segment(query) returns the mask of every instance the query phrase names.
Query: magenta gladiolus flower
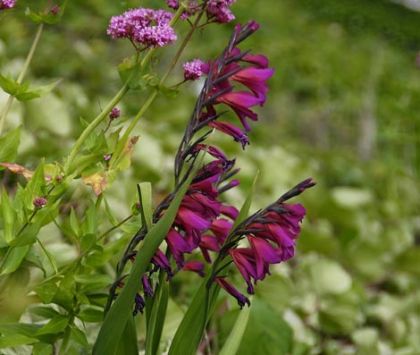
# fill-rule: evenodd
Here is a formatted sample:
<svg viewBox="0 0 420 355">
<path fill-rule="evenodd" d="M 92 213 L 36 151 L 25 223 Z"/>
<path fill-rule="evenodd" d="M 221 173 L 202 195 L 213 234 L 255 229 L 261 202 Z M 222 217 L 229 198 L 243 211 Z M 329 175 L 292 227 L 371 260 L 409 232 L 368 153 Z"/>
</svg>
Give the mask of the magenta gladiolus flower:
<svg viewBox="0 0 420 355">
<path fill-rule="evenodd" d="M 182 269 L 185 271 L 189 271 L 194 272 L 201 276 L 202 277 L 204 277 L 204 265 L 202 262 L 198 261 L 190 261 L 186 262 Z"/>
<path fill-rule="evenodd" d="M 237 299 L 238 303 L 241 308 L 246 304 L 249 306 L 250 302 L 248 298 L 241 293 L 232 285 L 227 281 L 226 281 L 224 277 L 217 277 L 216 276 L 215 281 L 217 284 L 231 295 Z"/>
<path fill-rule="evenodd" d="M 172 18 L 172 13 L 162 10 L 156 10 L 144 8 L 140 8 L 127 11 L 121 15 L 112 17 L 106 33 L 113 38 L 126 38 L 145 47 L 162 47 L 174 42 L 177 38 L 174 29 L 169 25 Z"/>
<path fill-rule="evenodd" d="M 224 122 L 210 122 L 209 126 L 214 128 L 224 133 L 225 133 L 234 138 L 234 140 L 240 143 L 241 143 L 243 149 L 248 143 L 249 145 L 249 141 L 247 135 L 240 129 L 232 124 Z"/>
<path fill-rule="evenodd" d="M 289 259 L 294 256 L 295 247 L 295 243 L 300 231 L 300 224 L 305 215 L 305 210 L 303 206 L 299 204 L 286 204 L 284 201 L 301 193 L 306 189 L 313 186 L 315 184 L 312 179 L 307 179 L 290 190 L 274 203 L 263 210 L 258 212 L 247 219 L 237 230 L 230 232 L 224 247 L 220 253 L 222 254 L 224 248 L 231 257 L 234 264 L 242 276 L 247 285 L 247 291 L 250 295 L 254 293 L 254 287 L 257 281 L 262 280 L 270 273 L 270 265 L 276 264 Z M 239 241 L 245 238 L 247 239 L 249 247 L 236 247 Z M 221 285 L 224 288 L 235 297 L 240 297 L 236 292 L 232 292 Z"/>
<path fill-rule="evenodd" d="M 16 4 L 16 0 L 0 0 L 0 10 L 6 9 L 10 9 L 14 7 Z"/>
</svg>

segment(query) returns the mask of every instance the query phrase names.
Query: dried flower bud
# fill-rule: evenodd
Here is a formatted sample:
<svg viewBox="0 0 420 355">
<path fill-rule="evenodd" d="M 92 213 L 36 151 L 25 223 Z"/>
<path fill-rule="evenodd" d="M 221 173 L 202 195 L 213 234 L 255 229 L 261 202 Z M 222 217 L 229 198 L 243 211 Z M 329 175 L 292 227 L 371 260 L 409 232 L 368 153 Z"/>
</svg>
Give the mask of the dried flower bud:
<svg viewBox="0 0 420 355">
<path fill-rule="evenodd" d="M 33 201 L 33 205 L 38 209 L 45 207 L 48 201 L 47 200 L 45 197 L 36 197 Z"/>
<path fill-rule="evenodd" d="M 119 108 L 115 107 L 111 110 L 111 111 L 109 115 L 109 118 L 112 120 L 114 120 L 120 117 L 121 112 Z"/>
</svg>

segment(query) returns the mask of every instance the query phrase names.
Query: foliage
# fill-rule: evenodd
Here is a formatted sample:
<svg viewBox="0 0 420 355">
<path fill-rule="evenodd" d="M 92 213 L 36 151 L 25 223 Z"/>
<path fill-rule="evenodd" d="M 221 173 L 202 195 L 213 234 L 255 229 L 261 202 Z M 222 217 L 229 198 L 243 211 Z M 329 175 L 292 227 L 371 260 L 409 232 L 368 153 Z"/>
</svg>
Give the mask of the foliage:
<svg viewBox="0 0 420 355">
<path fill-rule="evenodd" d="M 261 124 L 251 135 L 254 143 L 239 159 L 242 192 L 228 193 L 229 200 L 240 205 L 252 185 L 256 168 L 261 172 L 251 212 L 262 207 L 300 179 L 312 174 L 319 186 L 302 199 L 309 212 L 293 263 L 279 265 L 268 279 L 257 286 L 246 328 L 236 333 L 240 340 L 238 354 L 353 354 L 415 354 L 420 352 L 419 236 L 420 228 L 419 146 L 420 142 L 420 71 L 416 67 L 414 50 L 418 49 L 420 14 L 384 1 L 358 2 L 267 0 L 262 7 L 249 0 L 238 0 L 234 10 L 240 22 L 251 15 L 263 25 L 260 34 L 250 41 L 253 48 L 268 54 L 278 74 L 271 82 L 270 107 L 262 109 Z M 127 61 L 118 70 L 114 67 L 132 52 L 128 45 L 108 41 L 104 31 L 109 17 L 139 3 L 135 1 L 117 2 L 71 0 L 59 23 L 46 28 L 30 68 L 29 86 L 7 79 L 16 76 L 27 52 L 36 24 L 30 24 L 23 10 L 34 2 L 21 0 L 14 14 L 0 15 L 0 48 L 1 86 L 5 92 L 31 95 L 32 101 L 14 102 L 7 123 L 8 133 L 0 136 L 0 162 L 17 162 L 17 175 L 9 168 L 1 167 L 0 263 L 0 348 L 9 353 L 49 354 L 58 348 L 67 355 L 92 349 L 101 321 L 109 287 L 115 276 L 113 269 L 129 240 L 143 222 L 135 206 L 138 201 L 136 185 L 139 181 L 152 181 L 154 205 L 171 189 L 172 158 L 197 93 L 193 84 L 187 97 L 171 92 L 157 99 L 133 133 L 139 142 L 121 147 L 124 158 L 117 170 L 111 172 L 102 157 L 115 149 L 121 131 L 130 117 L 134 117 L 147 92 L 156 88 L 156 76 L 140 77 L 130 83 L 130 91 L 121 105 L 123 116 L 112 124 L 113 134 L 105 140 L 105 125 L 86 141 L 77 160 L 71 161 L 74 176 L 85 180 L 102 192 L 100 198 L 80 181 L 61 181 L 62 166 L 57 162 L 68 153 L 75 140 L 127 78 Z M 197 288 L 197 275 L 178 274 L 170 285 L 166 320 L 158 348 L 166 351 Z M 214 306 L 214 316 L 206 327 L 206 339 L 221 350 L 231 333 L 239 313 L 236 304 L 220 295 Z M 222 50 L 230 28 L 220 27 L 196 35 L 184 58 L 213 57 Z M 50 193 L 47 206 L 32 218 L 34 198 Z M 140 344 L 144 344 L 147 325 L 143 317 L 135 317 Z M 175 49 L 167 48 L 153 69 L 160 73 Z M 238 148 L 223 138 L 211 137 L 228 152 L 238 152 Z M 41 85 L 62 79 L 55 88 Z M 0 108 L 8 97 L 0 91 Z M 172 82 L 182 80 L 179 69 Z M 181 24 L 180 31 L 185 34 L 189 26 Z M 31 174 L 30 183 L 23 172 Z"/>
</svg>

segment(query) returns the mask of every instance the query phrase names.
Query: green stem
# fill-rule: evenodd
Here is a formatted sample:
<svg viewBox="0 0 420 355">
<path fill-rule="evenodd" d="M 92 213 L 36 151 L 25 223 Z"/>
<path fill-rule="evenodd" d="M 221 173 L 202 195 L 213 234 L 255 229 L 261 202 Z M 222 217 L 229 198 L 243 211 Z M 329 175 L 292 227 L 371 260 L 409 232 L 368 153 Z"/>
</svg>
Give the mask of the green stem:
<svg viewBox="0 0 420 355">
<path fill-rule="evenodd" d="M 23 67 L 21 72 L 18 77 L 16 83 L 21 84 L 26 74 L 30 64 L 33 58 L 34 54 L 39 42 L 43 29 L 44 24 L 40 24 L 37 31 L 31 47 L 29 52 L 27 56 Z M 0 134 L 2 132 L 5 120 L 12 105 L 14 97 L 10 94 L 0 117 Z"/>
<path fill-rule="evenodd" d="M 51 265 L 54 271 L 54 275 L 56 275 L 58 274 L 58 270 L 53 260 L 52 259 L 50 254 L 45 247 L 39 238 L 36 238 L 37 241 L 39 245 L 43 251 Z"/>
<path fill-rule="evenodd" d="M 113 231 L 117 229 L 130 220 L 133 216 L 133 214 L 129 215 L 129 216 L 122 220 L 117 224 L 106 231 L 101 235 L 99 236 L 97 240 L 99 241 L 106 237 L 109 234 Z"/>
<path fill-rule="evenodd" d="M 73 147 L 66 161 L 64 168 L 64 174 L 67 175 L 74 159 L 80 150 L 85 141 L 88 137 L 102 121 L 106 118 L 108 114 L 120 101 L 129 89 L 129 83 L 128 85 L 129 79 L 127 81 L 119 91 L 112 99 L 104 109 L 86 128 L 79 137 Z"/>
</svg>

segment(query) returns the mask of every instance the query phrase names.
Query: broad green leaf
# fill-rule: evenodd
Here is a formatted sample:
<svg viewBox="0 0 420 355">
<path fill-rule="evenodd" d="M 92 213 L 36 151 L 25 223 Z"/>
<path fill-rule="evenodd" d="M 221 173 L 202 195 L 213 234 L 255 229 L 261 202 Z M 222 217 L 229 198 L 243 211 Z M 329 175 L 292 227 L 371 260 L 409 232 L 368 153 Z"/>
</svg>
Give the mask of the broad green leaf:
<svg viewBox="0 0 420 355">
<path fill-rule="evenodd" d="M 43 195 L 42 187 L 45 185 L 44 172 L 44 162 L 42 161 L 39 165 L 35 171 L 33 176 L 26 186 L 24 190 L 25 205 L 28 210 L 34 210 L 33 201 L 34 199 Z"/>
<path fill-rule="evenodd" d="M 179 207 L 186 192 L 202 161 L 202 157 L 198 162 L 188 178 L 179 189 L 163 217 L 155 224 L 147 234 L 143 244 L 137 255 L 132 269 L 125 285 L 106 316 L 94 346 L 94 354 L 106 355 L 110 354 L 114 355 L 129 317 L 131 316 L 135 295 L 139 288 L 139 281 L 141 277 L 146 271 L 154 254 L 166 236 L 176 216 Z"/>
<path fill-rule="evenodd" d="M 16 91 L 19 85 L 16 80 L 13 79 L 2 75 L 0 73 L 0 87 L 7 93 L 11 95 Z"/>
<path fill-rule="evenodd" d="M 35 291 L 43 303 L 47 304 L 51 302 L 54 298 L 58 290 L 57 280 L 52 280 L 42 283 L 35 288 Z"/>
<path fill-rule="evenodd" d="M 80 312 L 78 313 L 77 317 L 83 321 L 93 323 L 101 322 L 103 319 L 103 309 L 99 307 L 95 306 L 84 306 Z"/>
<path fill-rule="evenodd" d="M 42 327 L 36 332 L 36 336 L 38 336 L 48 334 L 55 334 L 63 332 L 67 326 L 69 321 L 70 320 L 66 317 L 59 315 L 50 320 L 47 324 Z"/>
<path fill-rule="evenodd" d="M 251 307 L 246 307 L 241 310 L 238 316 L 234 326 L 230 334 L 223 347 L 220 351 L 219 355 L 235 355 L 238 351 L 240 345 L 246 329 L 250 315 Z"/>
<path fill-rule="evenodd" d="M 26 90 L 18 90 L 20 91 L 14 94 L 14 95 L 16 99 L 23 102 L 25 101 L 29 101 L 40 97 L 52 91 L 58 84 L 61 80 L 57 80 L 57 81 L 44 85 L 34 88 L 26 88 Z"/>
<path fill-rule="evenodd" d="M 140 206 L 143 221 L 146 225 L 149 231 L 152 225 L 153 208 L 152 193 L 152 187 L 150 182 L 144 182 L 139 184 Z"/>
<path fill-rule="evenodd" d="M 36 343 L 35 345 L 34 343 L 32 355 L 49 355 L 53 354 L 53 347 L 51 344 L 43 343 Z"/>
<path fill-rule="evenodd" d="M 3 222 L 3 230 L 5 242 L 9 244 L 14 238 L 14 224 L 16 217 L 15 212 L 6 190 L 2 187 L 1 200 L 1 206 Z"/>
<path fill-rule="evenodd" d="M 24 323 L 8 323 L 4 324 L 0 324 L 0 334 L 3 335 L 11 335 L 16 334 L 23 335 L 29 337 L 33 336 L 36 331 L 40 328 L 40 326 L 32 324 Z"/>
<path fill-rule="evenodd" d="M 6 133 L 4 136 L 0 137 L 0 162 L 5 163 L 13 161 L 16 159 L 17 151 L 19 146 L 20 140 L 20 126 Z M 0 166 L 0 171 L 5 168 Z"/>
<path fill-rule="evenodd" d="M 39 340 L 35 338 L 30 337 L 20 334 L 9 334 L 11 335 L 4 336 L 0 336 L 0 349 L 4 348 L 8 348 L 23 345 L 27 345 L 37 343 Z"/>
<path fill-rule="evenodd" d="M 70 336 L 72 340 L 79 344 L 85 349 L 87 349 L 89 345 L 85 333 L 78 328 L 74 325 L 71 325 L 70 328 Z"/>
<path fill-rule="evenodd" d="M 0 270 L 0 275 L 3 275 L 11 273 L 17 270 L 23 261 L 30 249 L 30 246 L 23 246 L 21 247 L 13 247 L 9 248 L 4 258 L 1 263 Z"/>
<path fill-rule="evenodd" d="M 38 223 L 29 223 L 22 231 L 10 244 L 13 247 L 21 247 L 35 243 L 38 233 L 42 226 Z"/>
<path fill-rule="evenodd" d="M 163 328 L 165 321 L 169 297 L 169 289 L 168 285 L 165 280 L 164 274 L 165 273 L 161 272 L 160 279 L 160 283 L 152 300 L 153 302 L 151 313 L 147 323 L 146 348 L 146 355 L 152 355 L 157 354 L 162 333 Z"/>
</svg>

